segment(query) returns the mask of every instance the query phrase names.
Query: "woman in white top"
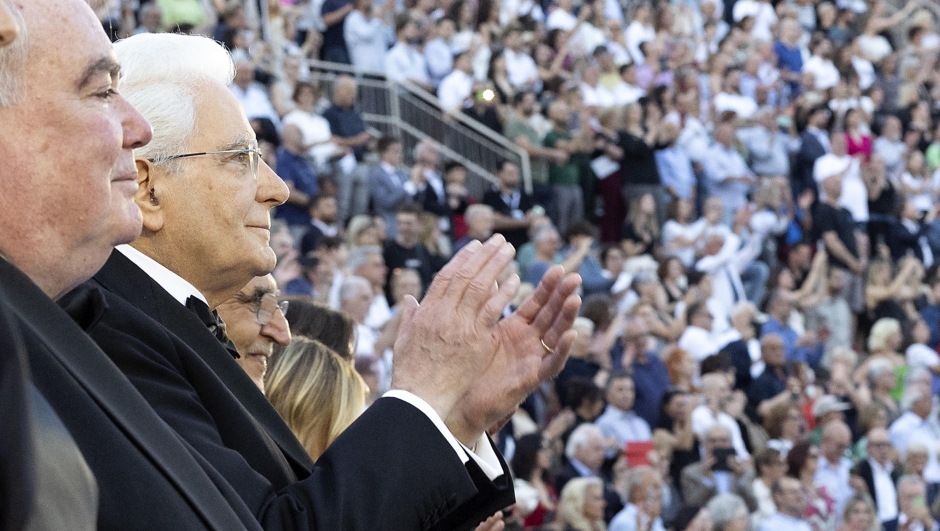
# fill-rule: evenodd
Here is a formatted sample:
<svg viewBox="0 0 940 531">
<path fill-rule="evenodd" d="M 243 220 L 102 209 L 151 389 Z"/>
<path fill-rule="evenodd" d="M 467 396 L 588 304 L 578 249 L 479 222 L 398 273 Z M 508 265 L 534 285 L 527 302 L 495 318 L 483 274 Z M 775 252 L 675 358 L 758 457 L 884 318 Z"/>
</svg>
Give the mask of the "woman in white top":
<svg viewBox="0 0 940 531">
<path fill-rule="evenodd" d="M 303 134 L 304 147 L 315 161 L 317 165 L 323 165 L 335 157 L 344 154 L 343 149 L 332 141 L 332 136 L 330 126 L 327 120 L 314 112 L 320 97 L 319 89 L 316 85 L 306 82 L 297 82 L 294 94 L 294 101 L 297 107 L 284 118 L 283 125 L 296 125 Z"/>
</svg>

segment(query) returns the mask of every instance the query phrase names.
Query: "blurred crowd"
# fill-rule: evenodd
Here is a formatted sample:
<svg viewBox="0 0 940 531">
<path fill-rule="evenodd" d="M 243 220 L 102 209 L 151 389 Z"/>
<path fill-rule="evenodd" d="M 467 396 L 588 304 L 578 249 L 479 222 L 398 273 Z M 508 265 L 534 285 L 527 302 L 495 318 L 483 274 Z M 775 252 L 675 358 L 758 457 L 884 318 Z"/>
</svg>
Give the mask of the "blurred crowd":
<svg viewBox="0 0 940 531">
<path fill-rule="evenodd" d="M 683 0 L 644 2 L 549 0 L 242 1 L 162 0 L 146 3 L 99 0 L 97 13 L 114 38 L 141 32 L 176 31 L 210 34 L 233 51 L 237 70 L 232 89 L 251 118 L 266 160 L 289 185 L 290 199 L 277 209 L 270 242 L 279 259 L 274 275 L 295 339 L 255 375 L 286 419 L 333 411 L 332 433 L 299 435 L 314 456 L 389 385 L 402 302 L 408 294 L 418 298 L 454 251 L 499 232 L 517 247 L 517 260 L 503 277 L 518 273 L 524 284 L 508 315 L 554 263 L 582 274 L 584 303 L 571 358 L 558 378 L 529 397 L 509 423 L 492 431 L 514 473 L 517 499 L 510 524 L 521 529 L 591 530 L 936 531 L 940 528 L 940 424 L 935 394 L 940 388 L 940 224 L 936 219 L 940 180 L 940 128 L 937 6 L 921 0 L 892 5 L 883 0 Z M 358 78 L 336 75 L 327 91 L 311 80 L 311 60 L 351 64 L 356 72 L 410 83 L 437 96 L 442 112 L 464 113 L 526 150 L 534 162 L 531 194 L 514 162 L 500 163 L 491 189 L 478 198 L 468 193 L 466 167 L 444 158 L 434 141 L 407 148 L 402 138 L 375 133 L 357 112 Z M 290 398 L 302 392 L 319 392 L 323 407 Z M 299 352 L 312 352 L 314 362 L 298 365 Z M 310 391 L 312 379 L 333 385 Z"/>
</svg>

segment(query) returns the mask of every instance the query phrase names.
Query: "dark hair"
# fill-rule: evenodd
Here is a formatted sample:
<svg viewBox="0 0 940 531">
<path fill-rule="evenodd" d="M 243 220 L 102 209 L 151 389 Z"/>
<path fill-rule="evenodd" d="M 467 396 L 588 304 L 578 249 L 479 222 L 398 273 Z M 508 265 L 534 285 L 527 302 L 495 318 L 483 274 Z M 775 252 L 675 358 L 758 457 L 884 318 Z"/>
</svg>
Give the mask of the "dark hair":
<svg viewBox="0 0 940 531">
<path fill-rule="evenodd" d="M 657 275 L 661 281 L 665 279 L 668 273 L 668 267 L 670 263 L 674 261 L 678 262 L 684 271 L 685 267 L 681 260 L 675 256 L 667 256 L 659 261 L 659 265 L 657 269 Z"/>
<path fill-rule="evenodd" d="M 295 336 L 301 336 L 319 341 L 347 360 L 353 360 L 352 345 L 355 327 L 352 320 L 340 313 L 325 306 L 311 302 L 308 298 L 286 298 L 290 303 L 285 316 L 290 326 L 291 333 Z M 275 356 L 279 354 L 281 349 L 276 349 Z M 269 363 L 273 363 L 276 359 L 272 359 Z"/>
<path fill-rule="evenodd" d="M 410 202 L 412 203 L 405 203 L 399 206 L 396 210 L 396 214 L 412 214 L 419 217 L 424 211 L 421 206 L 416 203 Z"/>
<path fill-rule="evenodd" d="M 620 76 L 621 76 L 628 70 L 635 67 L 635 65 L 632 61 L 626 63 L 621 66 L 620 65 L 619 72 Z"/>
<path fill-rule="evenodd" d="M 333 250 L 337 249 L 346 243 L 346 239 L 341 236 L 337 235 L 338 236 L 323 236 L 317 241 L 316 248 L 318 250 L 322 249 Z"/>
<path fill-rule="evenodd" d="M 401 145 L 401 139 L 394 135 L 384 135 L 378 140 L 377 145 L 377 149 L 380 154 L 385 153 L 391 146 L 396 145 Z"/>
<path fill-rule="evenodd" d="M 308 201 L 308 209 L 318 208 L 321 202 L 327 199 L 336 199 L 333 195 L 321 193 L 311 196 Z"/>
<path fill-rule="evenodd" d="M 517 167 L 518 169 L 518 165 L 514 162 L 508 159 L 503 158 L 499 160 L 496 167 L 497 169 L 497 173 L 502 172 L 505 168 L 507 164 L 511 164 Z"/>
<path fill-rule="evenodd" d="M 306 81 L 298 81 L 295 85 L 294 90 L 292 94 L 292 101 L 297 102 L 300 94 L 302 90 L 308 89 L 313 91 L 316 97 L 320 95 L 320 91 L 319 86 L 313 83 Z"/>
<path fill-rule="evenodd" d="M 786 457 L 787 467 L 787 475 L 791 477 L 799 479 L 802 469 L 809 458 L 809 453 L 812 445 L 808 440 L 804 440 L 797 443 L 791 448 Z"/>
<path fill-rule="evenodd" d="M 578 409 L 585 400 L 592 403 L 603 400 L 603 394 L 601 390 L 591 379 L 579 377 L 573 377 L 565 385 L 566 391 L 565 396 L 566 400 L 562 404 L 563 407 L 569 407 L 573 410 Z"/>
<path fill-rule="evenodd" d="M 628 379 L 635 384 L 634 379 L 632 374 L 626 370 L 622 368 L 617 368 L 610 373 L 607 383 L 605 387 L 605 391 L 609 391 L 614 381 L 622 379 Z"/>
<path fill-rule="evenodd" d="M 758 476 L 762 475 L 764 466 L 772 465 L 780 461 L 782 455 L 780 451 L 773 448 L 766 447 L 757 451 L 754 455 L 754 461 L 756 472 Z"/>
<path fill-rule="evenodd" d="M 700 374 L 703 375 L 716 372 L 726 373 L 735 368 L 731 359 L 731 355 L 726 351 L 722 351 L 715 354 L 708 356 L 702 360 L 700 367 Z"/>
<path fill-rule="evenodd" d="M 608 256 L 611 251 L 622 251 L 621 247 L 614 243 L 607 243 L 602 246 L 599 256 L 600 261 L 602 268 Z"/>
<path fill-rule="evenodd" d="M 706 277 L 708 273 L 692 268 L 686 271 L 687 284 L 689 288 L 699 285 Z"/>
<path fill-rule="evenodd" d="M 543 437 L 540 431 L 522 436 L 515 441 L 516 445 L 514 454 L 510 464 L 514 478 L 530 481 L 535 470 L 539 452 L 542 448 Z M 551 485 L 550 476 L 547 470 L 543 470 L 540 479 L 546 483 Z"/>
<path fill-rule="evenodd" d="M 656 428 L 664 429 L 671 432 L 674 430 L 673 421 L 669 416 L 667 412 L 668 404 L 676 397 L 690 394 L 685 390 L 675 387 L 671 387 L 662 397 L 659 406 L 659 420 Z"/>
<path fill-rule="evenodd" d="M 612 308 L 614 303 L 611 297 L 606 293 L 588 295 L 584 300 L 581 307 L 581 316 L 587 318 L 593 322 L 597 331 L 606 330 L 611 323 L 615 314 Z"/>
<path fill-rule="evenodd" d="M 532 92 L 523 90 L 517 92 L 513 97 L 513 106 L 517 106 L 521 104 L 527 95 L 532 94 Z M 499 168 L 502 168 L 502 163 L 500 163 Z"/>
<path fill-rule="evenodd" d="M 443 175 L 445 175 L 457 168 L 462 168 L 466 170 L 466 166 L 461 163 L 457 161 L 452 160 L 445 163 L 443 167 Z"/>
<path fill-rule="evenodd" d="M 694 302 L 688 305 L 686 313 L 686 324 L 690 326 L 694 317 L 705 305 L 701 302 Z"/>
<path fill-rule="evenodd" d="M 395 31 L 396 35 L 402 31 L 409 23 L 413 22 L 411 17 L 408 12 L 404 12 L 395 17 Z"/>
<path fill-rule="evenodd" d="M 572 238 L 579 236 L 587 236 L 597 240 L 598 235 L 598 231 L 596 227 L 587 221 L 581 221 L 570 226 L 566 231 L 564 237 L 565 241 L 569 243 Z"/>
</svg>

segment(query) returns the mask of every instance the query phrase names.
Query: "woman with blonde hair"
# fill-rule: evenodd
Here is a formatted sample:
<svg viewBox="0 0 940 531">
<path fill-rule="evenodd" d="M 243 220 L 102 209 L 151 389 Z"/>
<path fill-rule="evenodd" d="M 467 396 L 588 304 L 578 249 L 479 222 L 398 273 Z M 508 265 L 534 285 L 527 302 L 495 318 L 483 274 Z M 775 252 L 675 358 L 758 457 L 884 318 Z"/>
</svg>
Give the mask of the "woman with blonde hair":
<svg viewBox="0 0 940 531">
<path fill-rule="evenodd" d="M 559 525 L 559 529 L 563 531 L 607 531 L 604 519 L 604 511 L 606 504 L 603 493 L 603 484 L 600 478 L 576 478 L 569 481 L 563 489 L 560 498 L 556 520 Z"/>
<path fill-rule="evenodd" d="M 867 344 L 870 355 L 867 360 L 856 369 L 854 376 L 855 381 L 864 385 L 868 377 L 869 367 L 875 360 L 886 360 L 895 374 L 896 383 L 889 395 L 897 402 L 903 394 L 904 386 L 904 378 L 907 373 L 908 369 L 904 355 L 899 352 L 903 341 L 901 325 L 897 319 L 891 318 L 881 318 L 874 323 L 869 335 Z M 878 365 L 885 363 L 881 361 Z"/>
<path fill-rule="evenodd" d="M 313 460 L 317 460 L 327 448 L 363 411 L 367 389 L 365 382 L 352 366 L 335 352 L 316 340 L 302 337 L 295 337 L 282 353 L 265 377 L 265 388 L 268 399 L 303 445 Z"/>
</svg>

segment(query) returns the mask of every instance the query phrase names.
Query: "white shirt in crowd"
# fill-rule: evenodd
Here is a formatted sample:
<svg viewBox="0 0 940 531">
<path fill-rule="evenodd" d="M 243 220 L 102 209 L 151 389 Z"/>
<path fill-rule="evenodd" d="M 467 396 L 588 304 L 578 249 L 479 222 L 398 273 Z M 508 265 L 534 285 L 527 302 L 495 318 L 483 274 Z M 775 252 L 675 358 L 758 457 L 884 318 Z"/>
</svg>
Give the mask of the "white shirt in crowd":
<svg viewBox="0 0 940 531">
<path fill-rule="evenodd" d="M 504 57 L 509 81 L 516 89 L 528 85 L 534 84 L 538 79 L 538 72 L 537 67 L 533 59 L 528 55 L 524 53 L 519 53 L 507 48 L 504 52 Z"/>
<path fill-rule="evenodd" d="M 704 440 L 708 430 L 717 424 L 727 429 L 731 434 L 732 445 L 738 459 L 748 459 L 750 455 L 744 444 L 739 425 L 731 416 L 726 413 L 719 411 L 716 416 L 709 407 L 703 404 L 696 407 L 693 411 L 691 417 L 691 425 L 692 429 L 700 440 Z"/>
<path fill-rule="evenodd" d="M 753 20 L 753 25 L 751 33 L 752 38 L 758 41 L 770 41 L 774 38 L 771 29 L 778 19 L 773 7 L 770 3 L 756 0 L 740 0 L 734 4 L 732 12 L 733 18 L 735 22 L 739 22 L 744 18 L 750 16 Z"/>
<path fill-rule="evenodd" d="M 614 99 L 617 106 L 623 106 L 628 105 L 637 101 L 641 98 L 646 95 L 646 91 L 639 87 L 628 83 L 624 81 L 621 81 L 614 87 L 613 92 Z"/>
<path fill-rule="evenodd" d="M 812 528 L 806 521 L 789 516 L 779 512 L 776 512 L 769 517 L 759 526 L 758 531 L 812 531 Z"/>
<path fill-rule="evenodd" d="M 821 184 L 826 178 L 846 171 L 842 179 L 842 191 L 839 204 L 850 211 L 855 222 L 865 222 L 869 220 L 868 199 L 867 188 L 861 176 L 860 164 L 857 158 L 847 155 L 840 156 L 830 153 L 817 159 L 814 164 L 813 173 L 815 181 L 820 184 L 820 200 L 826 200 Z"/>
<path fill-rule="evenodd" d="M 722 113 L 728 111 L 733 111 L 740 119 L 747 119 L 752 117 L 759 107 L 753 98 L 744 95 L 724 92 L 720 92 L 714 98 L 714 105 L 716 113 Z"/>
<path fill-rule="evenodd" d="M 344 20 L 344 36 L 352 64 L 358 70 L 385 73 L 384 57 L 389 46 L 394 40 L 392 29 L 380 19 L 376 18 L 367 19 L 360 11 L 354 9 Z"/>
<path fill-rule="evenodd" d="M 280 118 L 274 108 L 263 86 L 259 83 L 253 82 L 244 90 L 233 83 L 229 87 L 231 91 L 236 97 L 242 106 L 248 119 L 259 118 L 266 118 L 272 121 L 275 126 L 280 127 Z"/>
<path fill-rule="evenodd" d="M 314 160 L 316 164 L 321 165 L 329 161 L 340 149 L 338 145 L 329 141 L 332 136 L 329 122 L 321 116 L 298 109 L 294 109 L 284 117 L 283 125 L 296 125 L 301 131 L 303 135 L 303 140 L 306 145 L 313 145 L 307 152 Z"/>
<path fill-rule="evenodd" d="M 813 74 L 815 82 L 815 88 L 819 90 L 826 90 L 839 84 L 840 76 L 838 70 L 831 60 L 822 58 L 818 56 L 812 56 L 803 63 L 803 72 L 809 72 Z"/>
<path fill-rule="evenodd" d="M 595 422 L 606 437 L 612 437 L 616 439 L 619 447 L 623 447 L 628 442 L 648 442 L 652 435 L 650 427 L 647 422 L 632 411 L 624 411 L 612 405 L 607 405 L 604 412 Z"/>
<path fill-rule="evenodd" d="M 845 503 L 854 492 L 849 483 L 850 472 L 853 466 L 852 460 L 842 456 L 837 464 L 830 463 L 824 456 L 819 456 L 818 460 L 817 471 L 814 477 L 814 485 L 818 487 L 825 487 L 828 494 L 832 497 L 835 502 L 835 515 L 841 515 Z"/>
<path fill-rule="evenodd" d="M 739 152 L 732 147 L 726 147 L 720 143 L 716 143 L 708 150 L 708 155 L 704 163 L 706 176 L 708 180 L 708 189 L 711 195 L 719 197 L 726 212 L 738 210 L 747 203 L 747 195 L 751 188 L 749 183 L 730 179 L 748 176 L 754 177 L 754 173 L 748 166 Z"/>
<path fill-rule="evenodd" d="M 554 8 L 549 14 L 546 20 L 546 28 L 549 32 L 554 29 L 560 29 L 566 32 L 569 32 L 577 26 L 577 18 L 571 13 L 559 8 Z"/>
<path fill-rule="evenodd" d="M 900 455 L 905 455 L 908 445 L 916 441 L 924 444 L 929 448 L 936 449 L 928 453 L 928 462 L 924 470 L 924 479 L 928 482 L 940 482 L 940 463 L 938 463 L 936 448 L 940 439 L 935 431 L 933 426 L 929 420 L 925 420 L 912 412 L 907 411 L 891 424 L 889 428 L 889 433 L 892 445 L 897 449 Z"/>
<path fill-rule="evenodd" d="M 399 40 L 385 55 L 385 71 L 388 79 L 397 82 L 410 81 L 429 84 L 430 80 L 425 59 L 422 53 L 412 46 Z"/>
<path fill-rule="evenodd" d="M 607 108 L 617 105 L 615 94 L 598 83 L 594 88 L 585 83 L 581 83 L 580 87 L 583 99 L 583 104 L 590 107 Z"/>
<path fill-rule="evenodd" d="M 455 69 L 442 80 L 438 89 L 438 97 L 440 100 L 442 109 L 446 112 L 458 112 L 462 110 L 465 102 L 471 95 L 474 81 L 472 77 L 460 69 Z"/>
<path fill-rule="evenodd" d="M 886 522 L 897 518 L 898 514 L 898 504 L 896 488 L 891 476 L 894 469 L 893 464 L 889 461 L 884 467 L 873 459 L 869 458 L 868 461 L 872 469 L 876 505 L 879 521 Z"/>
<path fill-rule="evenodd" d="M 656 33 L 653 25 L 644 25 L 635 20 L 628 25 L 625 31 L 625 40 L 627 45 L 627 49 L 636 65 L 641 65 L 645 64 L 645 58 L 640 49 L 640 45 L 645 42 L 655 41 L 656 37 Z"/>
</svg>

